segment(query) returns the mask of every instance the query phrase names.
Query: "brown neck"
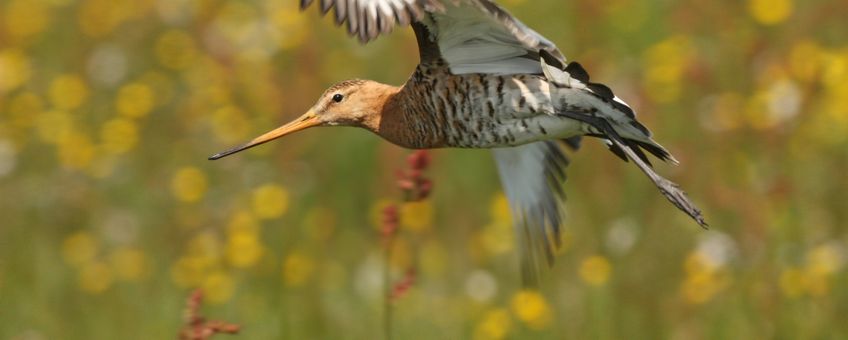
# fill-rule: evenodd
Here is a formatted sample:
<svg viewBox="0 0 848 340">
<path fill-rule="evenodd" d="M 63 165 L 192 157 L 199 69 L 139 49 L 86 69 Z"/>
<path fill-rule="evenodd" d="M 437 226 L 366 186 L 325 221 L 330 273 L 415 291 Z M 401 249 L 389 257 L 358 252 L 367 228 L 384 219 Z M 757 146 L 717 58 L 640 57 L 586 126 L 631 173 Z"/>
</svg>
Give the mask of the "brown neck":
<svg viewBox="0 0 848 340">
<path fill-rule="evenodd" d="M 386 86 L 386 88 L 380 89 L 382 93 L 376 101 L 381 104 L 374 107 L 375 112 L 367 117 L 362 123 L 363 127 L 392 143 L 400 146 L 412 148 L 415 146 L 410 143 L 408 132 L 410 125 L 410 121 L 408 115 L 408 108 L 406 94 L 402 87 Z"/>
</svg>

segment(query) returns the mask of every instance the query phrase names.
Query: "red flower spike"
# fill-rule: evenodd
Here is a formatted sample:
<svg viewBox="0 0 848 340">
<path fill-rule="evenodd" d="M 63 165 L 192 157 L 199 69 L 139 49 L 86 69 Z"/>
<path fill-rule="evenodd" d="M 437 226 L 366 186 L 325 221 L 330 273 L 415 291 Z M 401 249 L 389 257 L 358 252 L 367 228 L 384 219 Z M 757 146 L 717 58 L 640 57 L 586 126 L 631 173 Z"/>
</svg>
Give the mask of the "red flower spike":
<svg viewBox="0 0 848 340">
<path fill-rule="evenodd" d="M 399 226 L 399 213 L 397 205 L 389 205 L 383 209 L 383 213 L 382 226 L 381 232 L 384 243 L 388 244 L 388 240 L 395 234 Z"/>
<path fill-rule="evenodd" d="M 418 150 L 409 155 L 407 159 L 410 168 L 418 170 L 423 170 L 427 168 L 429 164 L 430 159 L 429 158 L 429 153 L 424 150 Z"/>
<path fill-rule="evenodd" d="M 184 340 L 206 340 L 217 334 L 237 334 L 241 328 L 238 324 L 233 324 L 221 321 L 206 321 L 204 317 L 199 314 L 199 310 L 202 304 L 203 298 L 203 294 L 201 289 L 196 289 L 189 297 L 186 303 L 185 318 L 185 323 L 182 330 L 179 333 L 179 339 Z"/>
<path fill-rule="evenodd" d="M 397 185 L 401 190 L 406 191 L 414 190 L 415 184 L 413 181 L 409 179 L 403 178 L 404 179 L 400 179 L 397 181 Z"/>
<path fill-rule="evenodd" d="M 396 283 L 392 288 L 391 295 L 390 297 L 391 301 L 396 301 L 400 298 L 404 296 L 413 286 L 415 282 L 416 278 L 416 272 L 414 268 L 409 268 L 405 274 L 402 280 Z"/>
<path fill-rule="evenodd" d="M 432 189 L 432 183 L 433 182 L 428 179 L 424 178 L 425 179 L 421 179 L 420 183 L 418 185 L 418 199 L 421 200 L 426 199 L 429 195 Z"/>
</svg>

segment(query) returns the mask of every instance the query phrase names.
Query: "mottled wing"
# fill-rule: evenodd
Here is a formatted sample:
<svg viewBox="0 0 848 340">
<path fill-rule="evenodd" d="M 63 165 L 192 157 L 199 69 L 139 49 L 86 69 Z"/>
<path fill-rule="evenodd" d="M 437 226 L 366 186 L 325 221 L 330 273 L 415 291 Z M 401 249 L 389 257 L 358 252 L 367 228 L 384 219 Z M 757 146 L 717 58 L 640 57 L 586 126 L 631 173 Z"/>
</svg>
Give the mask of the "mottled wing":
<svg viewBox="0 0 848 340">
<path fill-rule="evenodd" d="M 347 23 L 347 30 L 351 35 L 356 36 L 363 42 L 372 40 L 383 34 L 391 32 L 397 26 L 405 26 L 422 19 L 427 12 L 440 11 L 445 10 L 440 1 L 436 0 L 319 0 L 321 12 L 325 14 L 335 7 L 334 18 L 337 25 Z M 315 0 L 300 0 L 301 9 L 308 7 Z"/>
<path fill-rule="evenodd" d="M 566 60 L 553 43 L 518 20 L 501 7 L 491 0 L 318 0 L 321 11 L 325 14 L 334 9 L 336 24 L 346 23 L 348 32 L 365 42 L 375 39 L 380 35 L 390 32 L 396 27 L 418 22 L 426 27 L 429 35 L 419 35 L 418 39 L 428 39 L 438 46 L 441 56 L 455 74 L 479 73 L 502 74 L 531 73 L 540 75 L 539 52 L 543 50 L 562 64 Z M 306 8 L 316 0 L 301 0 L 301 8 Z M 430 44 L 419 44 L 424 47 Z"/>
<path fill-rule="evenodd" d="M 542 141 L 514 147 L 491 149 L 499 171 L 504 191 L 510 203 L 516 228 L 517 244 L 521 249 L 523 274 L 526 282 L 532 282 L 543 257 L 549 264 L 553 259 L 553 252 L 559 246 L 562 214 L 561 208 L 564 195 L 562 185 L 566 177 L 564 169 L 570 163 L 555 141 Z"/>
<path fill-rule="evenodd" d="M 518 20 L 501 7 L 489 0 L 463 0 L 456 2 L 446 2 L 446 10 L 442 12 L 434 12 L 423 22 L 431 32 L 443 58 L 448 64 L 452 72 L 456 74 L 482 73 L 495 74 L 518 74 L 522 73 L 541 74 L 542 70 L 539 61 L 540 51 L 545 51 L 559 62 L 564 63 L 565 59 L 553 43 Z"/>
<path fill-rule="evenodd" d="M 539 52 L 543 50 L 563 64 L 565 59 L 553 43 L 521 22 L 495 3 L 488 0 L 460 0 L 456 1 L 444 1 L 445 10 L 430 12 L 420 21 L 430 34 L 425 37 L 438 47 L 442 60 L 446 62 L 454 74 L 484 73 L 489 74 L 519 74 L 523 73 L 540 74 L 542 70 L 539 64 Z M 423 38 L 420 34 L 418 40 Z"/>
</svg>

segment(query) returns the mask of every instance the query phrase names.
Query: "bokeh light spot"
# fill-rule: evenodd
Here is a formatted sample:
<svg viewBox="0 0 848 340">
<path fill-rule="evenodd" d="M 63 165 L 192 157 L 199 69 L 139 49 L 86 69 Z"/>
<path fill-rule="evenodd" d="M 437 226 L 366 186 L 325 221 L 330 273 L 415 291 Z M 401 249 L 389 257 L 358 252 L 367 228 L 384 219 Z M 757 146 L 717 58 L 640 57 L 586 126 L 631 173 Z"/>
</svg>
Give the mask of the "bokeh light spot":
<svg viewBox="0 0 848 340">
<path fill-rule="evenodd" d="M 553 319 L 550 308 L 546 300 L 539 292 L 530 290 L 522 290 L 513 296 L 511 303 L 512 311 L 516 318 L 525 323 L 529 327 L 533 329 L 542 329 L 547 327 Z"/>
<path fill-rule="evenodd" d="M 277 218 L 283 215 L 288 208 L 289 200 L 289 194 L 283 187 L 273 184 L 266 184 L 254 190 L 252 197 L 252 205 L 255 216 L 261 219 L 268 219 Z"/>
<path fill-rule="evenodd" d="M 188 203 L 198 202 L 204 195 L 207 189 L 207 183 L 206 176 L 200 169 L 193 167 L 183 167 L 176 172 L 171 181 L 171 190 L 173 195 L 180 201 Z"/>
<path fill-rule="evenodd" d="M 794 5 L 793 4 L 793 0 L 748 0 L 748 10 L 752 17 L 758 22 L 765 25 L 774 25 L 784 22 L 792 13 Z"/>
<path fill-rule="evenodd" d="M 130 118 L 138 118 L 143 116 L 150 112 L 153 107 L 155 100 L 153 92 L 147 85 L 139 83 L 131 83 L 121 87 L 116 98 L 116 109 L 120 114 Z"/>
<path fill-rule="evenodd" d="M 89 94 L 89 90 L 87 85 L 80 75 L 72 74 L 66 74 L 54 78 L 50 85 L 49 92 L 49 98 L 54 107 L 61 110 L 69 110 L 76 109 L 86 102 Z"/>
<path fill-rule="evenodd" d="M 196 58 L 198 53 L 193 39 L 189 34 L 184 31 L 178 30 L 170 30 L 161 35 L 157 40 L 155 48 L 156 56 L 161 64 L 169 68 L 179 70 L 184 69 L 191 65 Z"/>
<path fill-rule="evenodd" d="M 68 236 L 63 242 L 62 247 L 62 254 L 65 262 L 73 266 L 80 266 L 91 261 L 96 257 L 98 250 L 98 242 L 91 234 L 81 231 Z"/>
<path fill-rule="evenodd" d="M 591 256 L 583 260 L 580 266 L 579 271 L 580 276 L 583 281 L 592 286 L 599 286 L 603 285 L 608 281 L 611 274 L 611 264 L 605 257 L 594 255 L 596 256 Z"/>
</svg>

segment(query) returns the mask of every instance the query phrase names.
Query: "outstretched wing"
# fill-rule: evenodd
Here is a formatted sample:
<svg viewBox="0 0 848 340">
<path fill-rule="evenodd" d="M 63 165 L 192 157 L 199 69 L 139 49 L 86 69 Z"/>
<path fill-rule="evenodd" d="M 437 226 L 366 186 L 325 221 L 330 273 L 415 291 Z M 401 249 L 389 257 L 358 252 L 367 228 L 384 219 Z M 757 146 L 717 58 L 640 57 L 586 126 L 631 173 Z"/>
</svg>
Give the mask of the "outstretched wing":
<svg viewBox="0 0 848 340">
<path fill-rule="evenodd" d="M 419 45 L 422 49 L 431 48 L 439 51 L 421 51 L 422 56 L 440 56 L 455 74 L 480 73 L 497 74 L 542 73 L 539 57 L 542 50 L 562 64 L 566 60 L 553 43 L 518 20 L 491 0 L 319 0 L 321 9 L 325 14 L 334 8 L 336 24 L 346 23 L 348 32 L 365 42 L 392 31 L 395 27 L 417 22 L 416 31 L 427 30 L 426 34 L 418 33 Z M 314 0 L 301 0 L 301 8 L 307 8 Z"/>
<path fill-rule="evenodd" d="M 357 36 L 363 43 L 374 39 L 380 35 L 391 32 L 397 26 L 406 26 L 413 22 L 421 20 L 427 12 L 444 11 L 444 7 L 440 0 L 319 0 L 321 12 L 325 14 L 335 7 L 334 16 L 337 26 L 346 23 L 348 32 L 352 35 Z M 306 8 L 315 0 L 300 0 L 301 10 Z"/>
<path fill-rule="evenodd" d="M 521 22 L 495 3 L 488 0 L 468 0 L 453 4 L 448 4 L 444 12 L 434 12 L 422 22 L 431 33 L 429 38 L 437 45 L 442 58 L 448 65 L 453 74 L 483 73 L 490 74 L 518 74 L 522 73 L 541 74 L 540 52 L 545 51 L 560 62 L 565 61 L 561 53 L 553 43 Z"/>
<path fill-rule="evenodd" d="M 510 204 L 516 229 L 517 243 L 521 249 L 522 268 L 525 282 L 532 282 L 543 258 L 550 264 L 553 260 L 553 252 L 560 244 L 560 236 L 562 212 L 562 203 L 564 196 L 562 185 L 566 177 L 564 169 L 570 163 L 555 141 L 542 141 L 514 147 L 492 149 L 504 190 Z"/>
</svg>

